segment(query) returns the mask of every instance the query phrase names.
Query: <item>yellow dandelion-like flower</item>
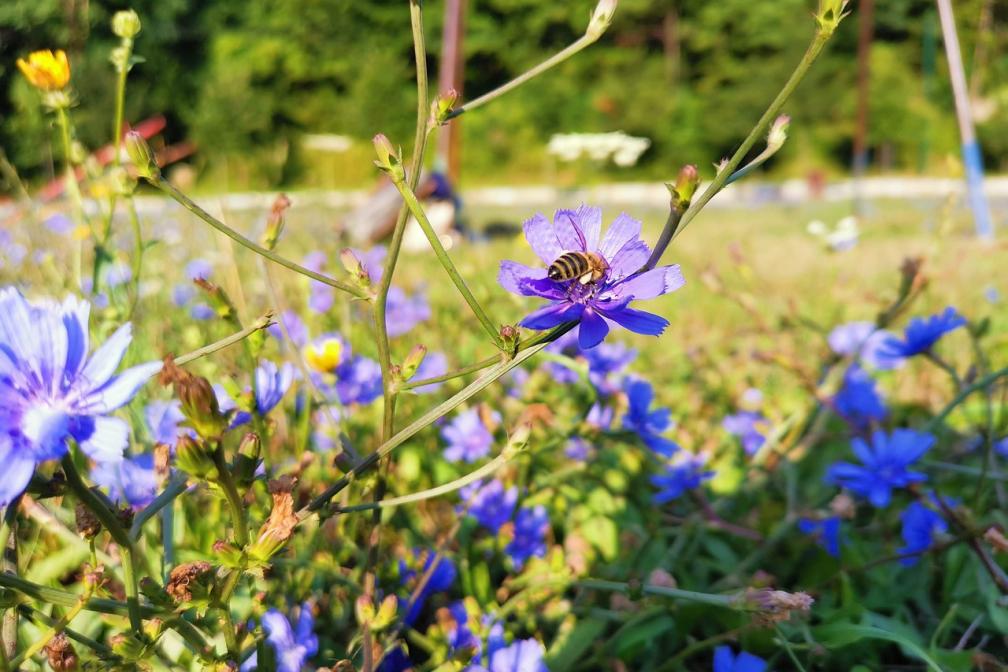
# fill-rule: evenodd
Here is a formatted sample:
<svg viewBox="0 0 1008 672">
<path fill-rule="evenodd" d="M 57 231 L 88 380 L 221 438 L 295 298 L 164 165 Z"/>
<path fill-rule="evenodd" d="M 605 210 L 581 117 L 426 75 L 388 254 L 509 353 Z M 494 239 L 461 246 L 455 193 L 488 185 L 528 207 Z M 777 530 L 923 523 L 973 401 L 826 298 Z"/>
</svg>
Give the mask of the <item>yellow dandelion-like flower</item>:
<svg viewBox="0 0 1008 672">
<path fill-rule="evenodd" d="M 17 65 L 22 73 L 32 86 L 44 91 L 56 91 L 64 89 L 70 81 L 70 68 L 66 53 L 62 50 L 41 50 L 30 53 L 27 60 L 18 58 Z"/>
<path fill-rule="evenodd" d="M 310 343 L 305 347 L 303 352 L 306 363 L 314 369 L 323 373 L 331 372 L 340 364 L 343 353 L 343 343 L 334 337 L 320 341 Z"/>
</svg>

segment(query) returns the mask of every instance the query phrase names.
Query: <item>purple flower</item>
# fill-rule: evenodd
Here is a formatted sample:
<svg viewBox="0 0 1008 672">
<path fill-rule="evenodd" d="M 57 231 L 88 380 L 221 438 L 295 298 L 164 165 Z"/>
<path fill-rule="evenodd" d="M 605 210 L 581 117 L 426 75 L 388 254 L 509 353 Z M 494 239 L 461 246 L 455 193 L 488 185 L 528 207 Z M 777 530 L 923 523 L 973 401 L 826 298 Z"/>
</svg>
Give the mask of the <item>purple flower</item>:
<svg viewBox="0 0 1008 672">
<path fill-rule="evenodd" d="M 378 245 L 366 251 L 352 248 L 351 252 L 358 260 L 371 281 L 373 283 L 379 282 L 383 274 L 383 267 L 384 261 L 387 255 L 387 250 L 384 246 Z"/>
<path fill-rule="evenodd" d="M 653 398 L 653 387 L 647 382 L 640 379 L 627 379 L 624 383 L 624 390 L 628 397 L 629 407 L 623 419 L 623 427 L 636 433 L 650 449 L 663 456 L 669 457 L 679 449 L 678 444 L 660 435 L 673 426 L 668 408 L 650 409 Z"/>
<path fill-rule="evenodd" d="M 891 489 L 905 487 L 913 483 L 924 481 L 928 478 L 924 473 L 909 471 L 909 466 L 918 460 L 935 442 L 935 437 L 929 434 L 907 429 L 896 429 L 888 436 L 882 431 L 873 432 L 871 446 L 861 438 L 854 438 L 851 445 L 856 457 L 861 461 L 861 465 L 842 462 L 831 465 L 826 476 L 826 482 L 848 488 L 853 492 L 868 499 L 873 506 L 880 508 L 887 506 L 891 500 Z"/>
<path fill-rule="evenodd" d="M 706 462 L 706 456 L 692 455 L 680 451 L 672 464 L 667 465 L 663 473 L 651 476 L 650 481 L 659 491 L 652 497 L 656 503 L 661 504 L 678 498 L 688 491 L 700 487 L 703 482 L 713 477 L 715 472 L 711 470 L 705 470 Z"/>
<path fill-rule="evenodd" d="M 888 413 L 882 397 L 876 388 L 874 380 L 854 363 L 845 373 L 842 386 L 833 401 L 836 412 L 853 424 L 859 427 L 865 427 L 872 421 L 879 421 L 884 419 Z"/>
<path fill-rule="evenodd" d="M 545 651 L 541 643 L 534 639 L 517 640 L 507 647 L 497 649 L 490 657 L 490 665 L 489 672 L 549 672 L 544 660 Z"/>
<path fill-rule="evenodd" d="M 913 318 L 905 329 L 903 340 L 893 337 L 886 340 L 880 350 L 885 357 L 909 357 L 928 352 L 944 335 L 965 325 L 967 320 L 952 307 L 947 307 L 943 313 L 937 314 L 924 319 L 917 317 Z"/>
<path fill-rule="evenodd" d="M 195 297 L 196 293 L 196 288 L 191 284 L 185 283 L 175 284 L 172 290 L 172 301 L 176 306 L 181 307 L 185 306 L 189 301 Z"/>
<path fill-rule="evenodd" d="M 814 537 L 819 545 L 830 555 L 838 558 L 840 554 L 840 538 L 841 520 L 836 515 L 822 519 L 800 518 L 797 525 L 801 533 Z"/>
<path fill-rule="evenodd" d="M 27 254 L 27 248 L 14 240 L 12 234 L 7 230 L 0 230 L 0 248 L 3 252 L 3 254 L 10 266 L 19 266 Z"/>
<path fill-rule="evenodd" d="M 309 308 L 318 313 L 327 313 L 332 307 L 335 297 L 335 292 L 333 287 L 315 280 L 310 280 L 310 291 L 308 303 Z M 304 267 L 317 273 L 322 273 L 327 260 L 325 253 L 320 251 L 314 251 L 305 256 L 302 263 Z"/>
<path fill-rule="evenodd" d="M 410 297 L 400 287 L 392 286 L 389 290 L 386 309 L 386 325 L 389 338 L 405 334 L 418 324 L 429 319 L 431 315 L 431 310 L 424 295 L 419 291 Z"/>
<path fill-rule="evenodd" d="M 288 362 L 279 367 L 270 360 L 263 360 L 257 368 L 255 373 L 256 383 L 256 409 L 260 415 L 264 416 L 277 406 L 292 384 L 294 376 L 294 369 Z"/>
<path fill-rule="evenodd" d="M 591 427 L 600 431 L 606 431 L 610 429 L 614 418 L 615 410 L 610 406 L 604 406 L 597 402 L 591 406 L 585 419 L 585 423 Z"/>
<path fill-rule="evenodd" d="M 193 430 L 185 427 L 180 428 L 180 424 L 185 421 L 185 417 L 181 410 L 181 405 L 179 401 L 174 399 L 169 401 L 153 401 L 147 404 L 144 410 L 144 417 L 149 431 L 154 442 L 171 446 L 175 445 L 179 437 L 183 433 L 194 436 Z"/>
<path fill-rule="evenodd" d="M 1003 457 L 1008 457 L 1008 436 L 1006 436 L 999 440 L 1000 441 L 995 442 L 993 447 L 996 452 Z"/>
<path fill-rule="evenodd" d="M 199 279 L 208 279 L 212 276 L 213 266 L 209 261 L 201 258 L 197 258 L 187 263 L 185 269 L 185 276 L 191 281 Z"/>
<path fill-rule="evenodd" d="M 213 319 L 216 315 L 216 313 L 212 307 L 204 303 L 196 303 L 190 307 L 189 315 L 194 319 L 202 321 Z"/>
<path fill-rule="evenodd" d="M 454 651 L 464 650 L 479 651 L 482 647 L 482 643 L 474 631 L 473 624 L 465 601 L 459 600 L 452 603 L 447 607 L 452 619 L 446 629 L 449 647 Z"/>
<path fill-rule="evenodd" d="M 736 657 L 729 646 L 718 646 L 715 650 L 713 665 L 713 672 L 763 672 L 766 668 L 766 662 L 761 658 L 741 650 Z"/>
<path fill-rule="evenodd" d="M 278 672 L 301 672 L 307 661 L 318 652 L 319 644 L 317 636 L 313 633 L 314 621 L 310 604 L 305 602 L 301 606 L 296 628 L 292 626 L 287 617 L 276 609 L 270 609 L 262 616 L 262 625 L 267 634 L 266 640 L 274 649 L 276 657 L 276 668 Z M 256 669 L 258 661 L 255 654 L 240 667 L 242 672 Z"/>
<path fill-rule="evenodd" d="M 756 453 L 764 444 L 769 428 L 767 420 L 761 413 L 753 411 L 742 411 L 726 416 L 722 422 L 722 426 L 726 431 L 740 439 L 744 450 L 750 456 Z"/>
<path fill-rule="evenodd" d="M 47 218 L 43 223 L 46 228 L 51 232 L 58 235 L 66 235 L 72 232 L 75 228 L 73 221 L 68 217 L 60 212 Z"/>
<path fill-rule="evenodd" d="M 112 264 L 105 266 L 102 273 L 103 282 L 107 287 L 112 288 L 120 286 L 129 282 L 132 278 L 132 271 L 128 264 L 117 262 Z"/>
<path fill-rule="evenodd" d="M 871 368 L 881 370 L 889 370 L 901 367 L 906 362 L 903 357 L 889 355 L 884 346 L 885 342 L 894 337 L 892 333 L 878 328 L 871 322 L 861 321 L 848 323 L 838 326 L 831 331 L 828 337 L 830 348 L 838 355 L 857 358 L 861 362 Z"/>
<path fill-rule="evenodd" d="M 901 533 L 906 545 L 897 550 L 899 554 L 918 553 L 925 551 L 933 545 L 933 535 L 948 532 L 948 525 L 942 516 L 932 509 L 917 501 L 910 503 L 901 515 L 902 527 Z M 911 566 L 917 563 L 918 557 L 908 557 L 901 560 L 902 565 Z M 932 494 L 931 500 L 936 503 L 936 498 Z"/>
<path fill-rule="evenodd" d="M 589 368 L 589 379 L 600 393 L 607 396 L 613 394 L 619 390 L 618 385 L 612 382 L 611 377 L 625 369 L 637 356 L 637 351 L 622 344 L 612 344 L 605 343 L 584 351 L 584 355 L 588 362 Z"/>
<path fill-rule="evenodd" d="M 154 467 L 154 459 L 152 454 L 144 454 L 131 458 L 126 458 L 118 462 L 97 462 L 91 471 L 91 477 L 94 483 L 107 489 L 112 500 L 120 504 L 126 504 L 135 509 L 140 509 L 148 505 L 155 499 L 157 492 L 157 477 Z"/>
<path fill-rule="evenodd" d="M 267 329 L 268 333 L 281 342 L 285 342 L 285 339 L 284 328 L 292 343 L 299 348 L 304 346 L 308 341 L 308 330 L 305 324 L 294 311 L 288 310 L 282 313 L 277 322 L 270 325 Z"/>
<path fill-rule="evenodd" d="M 354 356 L 338 366 L 335 372 L 337 379 L 335 387 L 337 395 L 341 403 L 345 405 L 354 404 L 367 404 L 382 396 L 382 382 L 380 365 L 375 361 L 369 358 L 361 356 Z"/>
<path fill-rule="evenodd" d="M 312 422 L 313 427 L 312 436 L 315 453 L 326 453 L 336 448 L 339 444 L 340 429 L 339 424 L 342 414 L 340 405 L 329 405 L 314 410 Z"/>
<path fill-rule="evenodd" d="M 448 444 L 443 453 L 445 459 L 455 462 L 460 461 L 473 462 L 485 456 L 489 453 L 494 440 L 491 432 L 484 423 L 478 408 L 474 407 L 457 415 L 452 421 L 441 429 L 441 436 Z M 496 412 L 491 412 L 492 422 L 500 423 L 500 415 Z"/>
<path fill-rule="evenodd" d="M 531 375 L 525 368 L 520 367 L 516 367 L 509 372 L 504 378 L 508 384 L 507 392 L 506 393 L 508 397 L 519 399 L 523 396 L 523 389 Z"/>
<path fill-rule="evenodd" d="M 127 423 L 108 414 L 129 402 L 144 383 L 161 369 L 161 362 L 149 362 L 115 374 L 131 340 L 131 327 L 127 322 L 89 357 L 89 303 L 70 296 L 61 304 L 48 300 L 30 303 L 15 288 L 0 289 L 0 473 L 0 505 L 6 506 L 25 489 L 37 464 L 62 457 L 68 451 L 68 439 L 76 440 L 85 454 L 99 462 L 120 461 L 128 442 L 130 429 Z"/>
<path fill-rule="evenodd" d="M 568 439 L 564 446 L 564 453 L 566 457 L 578 461 L 582 461 L 586 460 L 590 452 L 591 447 L 589 443 L 580 437 L 575 436 Z"/>
<path fill-rule="evenodd" d="M 496 534 L 502 525 L 510 520 L 516 506 L 518 494 L 517 488 L 513 486 L 505 490 L 503 485 L 498 479 L 493 479 L 484 485 L 476 483 L 463 489 L 459 492 L 465 505 L 459 509 L 472 516 L 484 527 Z"/>
<path fill-rule="evenodd" d="M 543 557 L 546 552 L 545 537 L 550 525 L 548 516 L 545 507 L 538 505 L 534 509 L 520 508 L 514 520 L 514 536 L 510 543 L 506 546 L 505 551 L 511 558 L 516 568 L 521 569 L 530 557 Z"/>
<path fill-rule="evenodd" d="M 434 594 L 448 590 L 453 586 L 457 575 L 456 567 L 449 558 L 441 556 L 430 575 L 429 579 L 419 592 L 415 600 L 410 604 L 407 599 L 400 599 L 400 606 L 407 609 L 402 621 L 411 626 L 419 616 L 428 597 Z M 408 561 L 399 560 L 400 578 L 401 583 L 410 590 L 411 594 L 415 583 L 419 581 L 431 567 L 437 555 L 430 551 L 414 551 Z"/>
<path fill-rule="evenodd" d="M 448 370 L 448 363 L 447 358 L 444 353 L 438 352 L 430 352 L 424 358 L 421 363 L 417 368 L 412 380 L 419 381 L 440 376 L 446 374 Z M 431 393 L 439 389 L 444 383 L 433 383 L 428 385 L 412 388 L 415 393 L 422 394 L 426 394 Z"/>
<path fill-rule="evenodd" d="M 541 331 L 572 321 L 580 322 L 579 343 L 583 350 L 600 344 L 614 323 L 640 334 L 660 335 L 669 322 L 660 316 L 628 307 L 632 301 L 651 299 L 680 288 L 684 281 L 679 265 L 660 267 L 637 274 L 650 257 L 650 248 L 640 239 L 641 223 L 624 214 L 618 216 L 600 242 L 601 209 L 583 206 L 577 210 L 557 210 L 552 223 L 539 213 L 524 223 L 525 238 L 546 267 L 534 268 L 512 261 L 502 261 L 498 280 L 503 288 L 518 295 L 541 297 L 550 300 L 549 304 L 524 318 L 520 325 Z M 558 283 L 547 277 L 547 267 L 563 254 L 571 251 L 595 253 L 608 265 L 599 281 L 583 283 L 578 279 Z"/>
</svg>

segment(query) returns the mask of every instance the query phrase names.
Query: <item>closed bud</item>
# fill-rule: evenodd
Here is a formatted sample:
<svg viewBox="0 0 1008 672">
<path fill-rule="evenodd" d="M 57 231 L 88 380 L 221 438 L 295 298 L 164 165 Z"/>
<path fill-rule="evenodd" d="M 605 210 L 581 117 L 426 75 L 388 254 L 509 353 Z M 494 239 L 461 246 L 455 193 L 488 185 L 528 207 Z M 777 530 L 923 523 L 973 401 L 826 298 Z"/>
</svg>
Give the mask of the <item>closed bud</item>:
<svg viewBox="0 0 1008 672">
<path fill-rule="evenodd" d="M 505 453 L 513 454 L 524 450 L 530 437 L 532 427 L 531 423 L 525 422 L 517 426 L 508 438 L 508 442 L 504 449 Z"/>
<path fill-rule="evenodd" d="M 781 115 L 775 119 L 768 133 L 767 140 L 767 150 L 770 152 L 776 152 L 782 147 L 787 138 L 788 129 L 790 124 L 790 117 L 787 115 Z"/>
<path fill-rule="evenodd" d="M 689 206 L 696 191 L 699 181 L 698 169 L 695 165 L 689 164 L 680 169 L 675 184 L 666 184 L 671 196 L 671 207 L 680 213 L 684 212 Z"/>
<path fill-rule="evenodd" d="M 598 39 L 610 26 L 617 7 L 617 0 L 599 0 L 593 12 L 587 29 L 586 30 L 586 35 L 593 39 Z"/>
<path fill-rule="evenodd" d="M 370 597 L 366 595 L 361 595 L 355 601 L 355 614 L 357 622 L 361 626 L 370 626 L 374 619 L 376 614 L 376 610 Z"/>
<path fill-rule="evenodd" d="M 246 559 L 243 551 L 232 543 L 222 540 L 218 540 L 214 543 L 212 548 L 217 560 L 225 567 L 242 570 L 246 569 Z"/>
<path fill-rule="evenodd" d="M 240 486 L 247 487 L 251 485 L 255 478 L 255 474 L 261 462 L 261 441 L 258 434 L 249 432 L 245 435 L 240 442 L 233 470 L 235 478 Z"/>
<path fill-rule="evenodd" d="M 375 163 L 382 171 L 388 174 L 393 181 L 397 182 L 401 182 L 405 180 L 405 171 L 401 161 L 400 155 L 395 149 L 387 137 L 383 134 L 377 134 L 373 140 L 378 159 Z"/>
<path fill-rule="evenodd" d="M 221 412 L 215 392 L 207 379 L 190 373 L 175 365 L 171 357 L 166 357 L 159 378 L 162 385 L 173 385 L 176 395 L 180 401 L 183 413 L 193 428 L 201 437 L 209 439 L 218 437 L 229 425 L 227 417 Z M 188 472 L 195 476 L 194 472 Z"/>
<path fill-rule="evenodd" d="M 279 194 L 274 201 L 269 215 L 267 219 L 266 225 L 261 242 L 262 246 L 267 249 L 272 250 L 275 246 L 285 226 L 285 212 L 290 207 L 291 203 L 290 199 L 284 194 Z"/>
<path fill-rule="evenodd" d="M 236 309 L 228 296 L 221 287 L 212 282 L 201 277 L 192 280 L 204 293 L 215 313 L 221 318 L 230 321 L 235 321 L 237 317 Z"/>
<path fill-rule="evenodd" d="M 137 131 L 129 131 L 125 137 L 125 143 L 128 156 L 135 167 L 139 177 L 152 182 L 160 178 L 160 171 L 155 157 L 150 147 L 144 138 Z"/>
<path fill-rule="evenodd" d="M 428 349 L 423 345 L 418 344 L 412 348 L 404 360 L 401 369 L 401 379 L 406 382 L 413 377 L 424 359 Z"/>
<path fill-rule="evenodd" d="M 520 335 L 519 329 L 513 325 L 503 325 L 499 332 L 505 347 L 505 352 L 509 353 L 513 356 L 517 351 Z"/>
<path fill-rule="evenodd" d="M 209 451 L 201 439 L 194 439 L 187 434 L 182 434 L 176 444 L 176 463 L 178 468 L 195 478 L 209 480 L 214 480 L 219 476 L 217 467 Z"/>
<path fill-rule="evenodd" d="M 75 508 L 75 515 L 76 527 L 79 535 L 85 539 L 91 540 L 98 535 L 102 529 L 101 523 L 97 516 L 83 503 L 78 502 Z"/>
<path fill-rule="evenodd" d="M 123 44 L 112 49 L 109 59 L 117 72 L 129 71 L 132 51 L 131 46 Z"/>
<path fill-rule="evenodd" d="M 374 631 L 380 631 L 391 625 L 396 615 L 398 607 L 398 601 L 395 595 L 390 594 L 383 599 L 380 605 L 372 623 L 372 627 Z"/>
<path fill-rule="evenodd" d="M 451 118 L 451 114 L 457 101 L 459 96 L 457 91 L 453 88 L 436 96 L 432 103 L 431 110 L 431 119 L 432 123 L 439 126 L 444 124 Z"/>
<path fill-rule="evenodd" d="M 817 23 L 818 29 L 821 34 L 829 36 L 835 31 L 841 20 L 849 14 L 846 9 L 849 0 L 820 0 L 819 5 L 819 9 L 815 17 Z"/>
<path fill-rule="evenodd" d="M 119 37 L 125 39 L 132 39 L 141 31 L 141 22 L 137 13 L 131 9 L 129 10 L 122 10 L 115 13 L 112 19 L 112 29 L 114 34 Z"/>
</svg>

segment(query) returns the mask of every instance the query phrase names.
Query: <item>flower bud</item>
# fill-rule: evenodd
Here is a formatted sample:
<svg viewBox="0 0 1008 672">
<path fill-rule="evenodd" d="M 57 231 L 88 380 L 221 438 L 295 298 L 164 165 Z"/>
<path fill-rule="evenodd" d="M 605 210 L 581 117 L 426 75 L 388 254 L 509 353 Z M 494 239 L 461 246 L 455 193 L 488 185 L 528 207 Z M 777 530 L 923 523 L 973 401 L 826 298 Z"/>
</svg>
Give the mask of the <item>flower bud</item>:
<svg viewBox="0 0 1008 672">
<path fill-rule="evenodd" d="M 250 559 L 260 562 L 266 562 L 282 548 L 290 538 L 298 522 L 298 518 L 294 512 L 292 491 L 297 481 L 290 476 L 286 476 L 269 482 L 268 487 L 273 499 L 273 505 L 269 517 L 260 530 L 258 538 L 247 548 Z"/>
<path fill-rule="evenodd" d="M 112 49 L 109 59 L 117 72 L 129 71 L 131 64 L 131 60 L 132 50 L 130 46 L 122 44 Z"/>
<path fill-rule="evenodd" d="M 699 183 L 699 175 L 696 165 L 688 164 L 681 169 L 674 184 L 665 184 L 671 195 L 671 207 L 681 213 L 685 211 L 689 206 Z"/>
<path fill-rule="evenodd" d="M 599 0 L 593 12 L 588 26 L 585 34 L 593 39 L 598 39 L 610 26 L 617 7 L 617 0 Z"/>
<path fill-rule="evenodd" d="M 509 353 L 513 356 L 517 351 L 520 335 L 520 331 L 516 326 L 510 325 L 502 325 L 499 332 L 505 347 L 505 352 Z"/>
<path fill-rule="evenodd" d="M 160 178 L 160 171 L 155 157 L 149 145 L 137 131 L 129 131 L 125 137 L 126 152 L 137 171 L 138 176 L 149 181 L 154 181 Z"/>
<path fill-rule="evenodd" d="M 418 344 L 412 348 L 405 358 L 401 367 L 401 380 L 406 381 L 410 380 L 415 374 L 424 359 L 428 349 L 423 345 Z"/>
<path fill-rule="evenodd" d="M 178 603 L 183 603 L 197 601 L 209 598 L 213 585 L 213 566 L 207 561 L 194 561 L 179 565 L 172 569 L 165 587 L 166 592 Z"/>
<path fill-rule="evenodd" d="M 176 463 L 178 468 L 195 478 L 210 480 L 216 479 L 219 474 L 215 463 L 209 451 L 201 439 L 194 439 L 187 434 L 182 434 L 176 444 Z"/>
<path fill-rule="evenodd" d="M 366 595 L 361 595 L 355 601 L 355 614 L 357 622 L 361 626 L 370 626 L 376 615 L 376 610 L 370 597 Z"/>
<path fill-rule="evenodd" d="M 819 10 L 815 16 L 819 32 L 824 35 L 831 35 L 836 29 L 842 19 L 850 13 L 845 10 L 849 0 L 820 0 L 819 5 Z"/>
<path fill-rule="evenodd" d="M 246 559 L 244 554 L 240 548 L 229 542 L 222 540 L 218 540 L 214 543 L 212 548 L 217 560 L 219 560 L 222 566 L 242 570 L 246 569 Z"/>
<path fill-rule="evenodd" d="M 459 96 L 458 91 L 451 87 L 448 91 L 441 93 L 434 98 L 431 108 L 431 120 L 432 124 L 440 126 L 446 123 L 451 118 L 451 114 L 457 101 Z"/>
<path fill-rule="evenodd" d="M 220 410 L 215 391 L 206 378 L 194 375 L 175 365 L 171 357 L 166 357 L 159 378 L 162 385 L 173 385 L 176 395 L 181 403 L 183 413 L 193 428 L 202 438 L 215 438 L 228 428 L 228 419 Z"/>
<path fill-rule="evenodd" d="M 112 30 L 115 35 L 124 39 L 132 39 L 141 31 L 141 22 L 137 13 L 131 9 L 116 12 L 113 16 L 112 21 Z"/>
<path fill-rule="evenodd" d="M 530 422 L 524 422 L 516 427 L 508 438 L 508 441 L 504 449 L 505 453 L 513 454 L 524 450 L 530 437 L 532 426 Z"/>
<path fill-rule="evenodd" d="M 27 59 L 17 59 L 17 66 L 29 83 L 39 90 L 48 92 L 62 90 L 68 85 L 70 77 L 70 68 L 66 53 L 62 50 L 41 50 L 30 53 Z"/>
<path fill-rule="evenodd" d="M 243 487 L 249 487 L 255 479 L 255 474 L 261 463 L 261 441 L 258 434 L 250 432 L 245 435 L 240 442 L 233 470 L 234 476 L 238 484 Z"/>
<path fill-rule="evenodd" d="M 286 195 L 281 193 L 275 199 L 271 207 L 270 213 L 267 219 L 266 226 L 261 241 L 261 245 L 265 248 L 271 250 L 274 248 L 285 226 L 285 212 L 291 206 L 291 201 Z"/>
<path fill-rule="evenodd" d="M 400 155 L 391 144 L 388 138 L 383 134 L 377 134 L 373 140 L 378 159 L 375 163 L 382 171 L 388 174 L 393 181 L 397 182 L 401 182 L 405 180 L 405 170 L 402 164 Z"/>
<path fill-rule="evenodd" d="M 78 534 L 85 539 L 89 540 L 94 538 L 101 532 L 102 528 L 101 522 L 95 514 L 82 502 L 78 502 L 75 507 L 75 521 Z"/>
<path fill-rule="evenodd" d="M 75 650 L 65 632 L 59 632 L 46 644 L 45 649 L 49 665 L 54 672 L 67 672 L 74 671 L 79 669 L 79 661 Z"/>
<path fill-rule="evenodd" d="M 777 117 L 771 126 L 767 138 L 767 151 L 772 153 L 778 151 L 783 145 L 787 138 L 787 134 L 791 118 L 787 115 L 782 115 Z"/>
</svg>

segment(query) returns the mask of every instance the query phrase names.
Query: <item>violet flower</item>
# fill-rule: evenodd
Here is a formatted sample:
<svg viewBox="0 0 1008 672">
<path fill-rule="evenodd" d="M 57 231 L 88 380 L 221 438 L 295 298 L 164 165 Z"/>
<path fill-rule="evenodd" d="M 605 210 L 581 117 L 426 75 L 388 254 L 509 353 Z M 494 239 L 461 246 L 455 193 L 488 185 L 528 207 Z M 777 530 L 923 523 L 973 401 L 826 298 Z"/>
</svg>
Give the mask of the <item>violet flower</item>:
<svg viewBox="0 0 1008 672">
<path fill-rule="evenodd" d="M 619 215 L 601 239 L 601 209 L 583 206 L 576 210 L 557 210 L 552 223 L 543 215 L 537 214 L 523 224 L 526 240 L 545 266 L 534 268 L 512 261 L 502 261 L 498 279 L 503 288 L 515 294 L 549 299 L 550 303 L 524 318 L 520 326 L 540 330 L 549 329 L 571 321 L 580 322 L 579 343 L 582 349 L 594 347 L 603 341 L 614 323 L 637 333 L 658 336 L 669 323 L 664 317 L 628 307 L 632 301 L 651 299 L 678 289 L 685 283 L 679 265 L 660 267 L 638 273 L 650 257 L 650 248 L 640 239 L 641 223 L 625 214 Z M 559 282 L 547 278 L 547 267 L 566 252 L 587 252 L 599 255 L 608 267 L 597 281 L 583 283 L 578 279 Z"/>
<path fill-rule="evenodd" d="M 115 374 L 131 340 L 131 328 L 128 323 L 122 326 L 89 356 L 90 340 L 88 329 L 90 304 L 71 296 L 61 304 L 48 300 L 29 302 L 13 287 L 0 290 L 0 473 L 0 506 L 5 506 L 24 491 L 37 464 L 66 455 L 71 439 L 79 444 L 82 451 L 96 461 L 121 461 L 131 430 L 126 422 L 108 414 L 129 402 L 144 383 L 161 369 L 161 362 L 149 362 Z"/>
<path fill-rule="evenodd" d="M 91 471 L 91 477 L 94 483 L 107 489 L 112 500 L 117 503 L 127 505 L 137 510 L 145 507 L 155 500 L 158 482 L 154 466 L 154 455 L 147 453 L 113 463 L 97 462 Z"/>
<path fill-rule="evenodd" d="M 448 424 L 441 429 L 441 436 L 448 444 L 443 453 L 446 459 L 453 462 L 462 461 L 471 463 L 487 455 L 493 443 L 493 434 L 484 423 L 478 408 L 473 407 L 459 414 Z M 492 412 L 492 420 L 496 423 L 500 423 L 500 415 L 496 412 Z"/>
</svg>

